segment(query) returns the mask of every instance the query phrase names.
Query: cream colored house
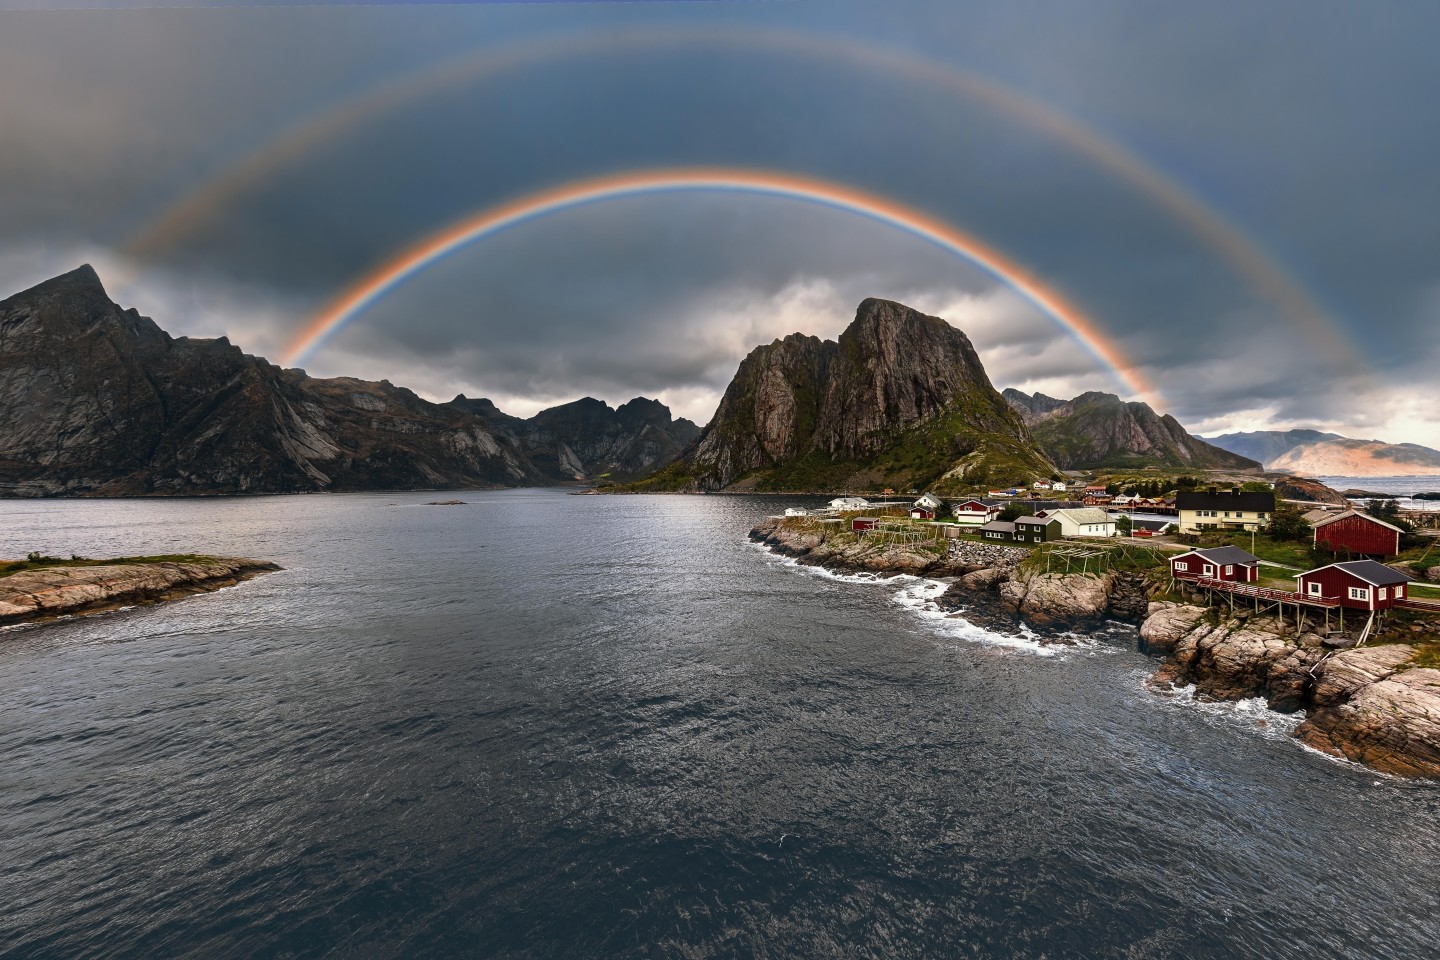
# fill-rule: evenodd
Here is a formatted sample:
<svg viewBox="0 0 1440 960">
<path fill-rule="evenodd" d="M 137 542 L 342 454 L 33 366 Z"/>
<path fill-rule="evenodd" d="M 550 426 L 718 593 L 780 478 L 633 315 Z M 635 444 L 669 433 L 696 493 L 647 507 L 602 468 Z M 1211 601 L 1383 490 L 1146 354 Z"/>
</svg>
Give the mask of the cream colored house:
<svg viewBox="0 0 1440 960">
<path fill-rule="evenodd" d="M 1182 491 L 1177 494 L 1176 505 L 1179 515 L 1179 529 L 1182 534 L 1197 533 L 1207 530 L 1228 530 L 1247 531 L 1265 529 L 1274 513 L 1276 500 L 1273 492 L 1242 492 L 1238 488 L 1222 491 L 1212 488 L 1207 491 Z"/>
</svg>

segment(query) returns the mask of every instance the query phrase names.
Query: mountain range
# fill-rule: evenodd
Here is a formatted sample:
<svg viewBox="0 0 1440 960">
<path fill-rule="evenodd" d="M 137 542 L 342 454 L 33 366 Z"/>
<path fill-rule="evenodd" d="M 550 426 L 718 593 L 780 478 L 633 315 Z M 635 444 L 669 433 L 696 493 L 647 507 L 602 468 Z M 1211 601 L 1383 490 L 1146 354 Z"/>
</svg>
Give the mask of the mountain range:
<svg viewBox="0 0 1440 960">
<path fill-rule="evenodd" d="M 836 342 L 796 333 L 754 349 L 741 363 L 709 424 L 679 459 L 642 485 L 639 489 L 740 490 L 952 489 L 982 484 L 1005 485 L 1058 475 L 1054 464 L 1038 449 L 1022 417 L 995 391 L 968 336 L 944 321 L 891 301 L 867 298 Z"/>
<path fill-rule="evenodd" d="M 642 476 L 666 464 L 699 432 L 695 423 L 671 419 L 668 409 L 654 400 L 636 399 L 616 410 L 590 398 L 545 411 L 528 420 L 505 416 L 487 401 L 464 398 L 437 405 L 393 384 L 346 378 L 318 379 L 244 353 L 226 339 L 173 338 L 151 320 L 112 302 L 92 267 L 86 265 L 0 302 L 0 494 L 15 496 L 95 495 L 102 496 L 263 493 L 533 485 L 608 474 L 621 478 Z"/>
<path fill-rule="evenodd" d="M 1230 434 L 1209 438 L 1210 442 L 1225 449 L 1261 460 L 1269 470 L 1312 476 L 1415 476 L 1440 474 L 1440 451 L 1415 444 L 1389 444 L 1375 440 L 1359 440 L 1313 430 L 1297 429 L 1286 431 L 1261 431 Z"/>
<path fill-rule="evenodd" d="M 1048 457 L 1063 469 L 1125 468 L 1153 466 L 1201 470 L 1260 470 L 1260 462 L 1211 444 L 1188 433 L 1173 416 L 1157 414 L 1147 403 L 1122 400 L 1111 393 L 1088 392 L 1066 402 L 1040 393 L 1031 395 L 1009 388 L 1002 395 L 1026 421 L 1037 443 Z"/>
</svg>

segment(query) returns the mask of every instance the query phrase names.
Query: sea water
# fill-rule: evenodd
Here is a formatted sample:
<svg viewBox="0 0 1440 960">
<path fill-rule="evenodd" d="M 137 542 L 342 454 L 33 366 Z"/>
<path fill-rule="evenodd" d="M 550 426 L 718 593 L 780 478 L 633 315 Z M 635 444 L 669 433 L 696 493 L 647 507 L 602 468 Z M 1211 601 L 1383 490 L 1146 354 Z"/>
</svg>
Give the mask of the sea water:
<svg viewBox="0 0 1440 960">
<path fill-rule="evenodd" d="M 1145 688 L 1156 661 L 1136 650 L 1134 631 L 1112 627 L 1054 646 L 1017 627 L 988 631 L 937 607 L 938 581 L 830 575 L 779 560 L 746 540 L 751 524 L 788 504 L 764 497 L 586 497 L 548 490 L 182 500 L 4 502 L 0 555 L 204 552 L 275 559 L 286 569 L 217 593 L 0 634 L 0 957 L 257 957 L 1432 957 L 1440 937 L 1440 787 L 1380 775 L 1303 749 L 1289 735 L 1295 723 L 1257 704 L 1217 705 Z"/>
</svg>

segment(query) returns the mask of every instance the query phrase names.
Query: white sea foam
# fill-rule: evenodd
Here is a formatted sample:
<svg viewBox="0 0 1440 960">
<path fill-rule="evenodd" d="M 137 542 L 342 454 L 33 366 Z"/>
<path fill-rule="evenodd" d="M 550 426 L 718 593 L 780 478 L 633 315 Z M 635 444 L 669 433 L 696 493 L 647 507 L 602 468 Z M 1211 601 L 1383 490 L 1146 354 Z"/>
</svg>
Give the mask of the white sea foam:
<svg viewBox="0 0 1440 960">
<path fill-rule="evenodd" d="M 1155 690 L 1165 703 L 1198 713 L 1209 722 L 1224 726 L 1246 728 L 1274 740 L 1289 740 L 1306 717 L 1302 710 L 1287 715 L 1271 710 L 1263 696 L 1234 701 L 1216 701 L 1197 697 L 1194 684 L 1172 690 Z"/>
<path fill-rule="evenodd" d="M 1046 642 L 1025 624 L 1017 622 L 1017 634 L 1004 634 L 992 631 L 971 623 L 959 613 L 947 611 L 938 606 L 936 600 L 947 590 L 948 584 L 942 581 L 914 578 L 916 582 L 901 589 L 893 598 L 894 602 L 910 610 L 929 628 L 947 638 L 1015 649 L 1041 656 L 1054 656 L 1073 647 Z"/>
<path fill-rule="evenodd" d="M 1048 642 L 1023 623 L 1017 622 L 1015 634 L 1002 634 L 979 626 L 965 619 L 962 614 L 941 609 L 935 602 L 948 587 L 947 582 L 900 573 L 838 572 L 820 566 L 801 564 L 797 559 L 776 553 L 763 543 L 747 541 L 750 545 L 759 549 L 774 563 L 825 579 L 846 584 L 899 586 L 899 590 L 892 598 L 893 602 L 911 611 L 925 627 L 948 639 L 1008 648 L 1048 657 L 1079 650 L 1091 651 L 1097 646 L 1091 638 L 1076 634 L 1064 635 L 1065 643 Z"/>
</svg>

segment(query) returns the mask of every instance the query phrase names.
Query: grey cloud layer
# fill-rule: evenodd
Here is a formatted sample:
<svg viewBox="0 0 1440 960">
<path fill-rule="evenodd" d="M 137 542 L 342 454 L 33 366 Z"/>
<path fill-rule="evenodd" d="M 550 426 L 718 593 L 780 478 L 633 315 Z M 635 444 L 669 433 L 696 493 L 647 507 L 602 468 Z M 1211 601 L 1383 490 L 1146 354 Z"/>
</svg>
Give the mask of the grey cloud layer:
<svg viewBox="0 0 1440 960">
<path fill-rule="evenodd" d="M 470 211 L 569 178 L 636 167 L 719 163 L 772 168 L 850 182 L 962 225 L 1020 259 L 1077 301 L 1159 382 L 1178 417 L 1199 422 L 1250 409 L 1283 420 L 1359 424 L 1395 407 L 1402 387 L 1432 399 L 1440 239 L 1440 128 L 1425 121 L 1440 71 L 1426 44 L 1440 13 L 1417 4 L 1376 15 L 1338 4 L 1211 5 L 1191 11 L 1121 3 L 967 7 L 941 3 L 610 5 L 395 10 L 135 11 L 119 14 L 0 13 L 0 107 L 8 148 L 0 152 L 0 265 L 49 263 L 33 252 L 113 248 L 153 211 L 284 126 L 368 88 L 467 50 L 539 35 L 654 23 L 822 30 L 924 53 L 1000 79 L 1093 124 L 1161 164 L 1269 248 L 1341 316 L 1377 376 L 1332 379 L 1311 344 L 1201 240 L 1133 189 L 1046 135 L 980 105 L 848 64 L 731 49 L 586 54 L 446 90 L 366 122 L 276 170 L 150 264 L 133 291 L 188 313 L 156 320 L 179 330 L 221 313 L 234 339 L 276 350 L 293 322 L 391 253 Z M 864 295 L 992 305 L 966 315 L 998 381 L 1072 389 L 1110 380 L 1049 322 L 999 293 L 994 281 L 920 242 L 851 216 L 771 199 L 683 196 L 609 203 L 545 219 L 466 251 L 391 295 L 309 366 L 318 372 L 405 376 L 516 398 L 663 392 L 701 399 L 719 391 L 742 353 L 792 320 L 833 336 Z M 1420 412 L 1390 419 L 1406 438 L 1440 443 L 1440 425 Z"/>
</svg>

